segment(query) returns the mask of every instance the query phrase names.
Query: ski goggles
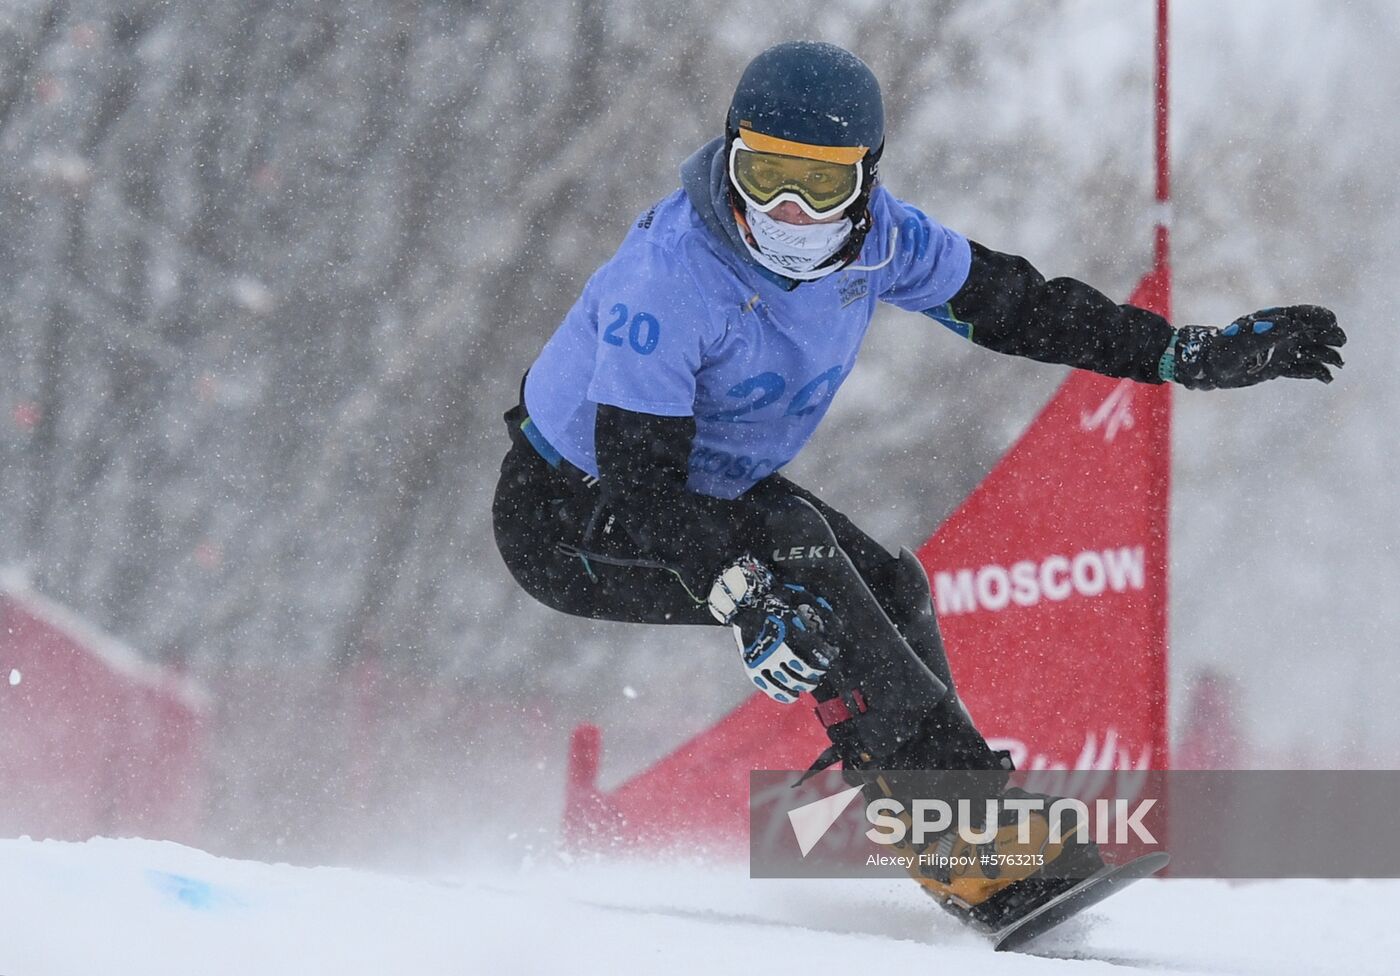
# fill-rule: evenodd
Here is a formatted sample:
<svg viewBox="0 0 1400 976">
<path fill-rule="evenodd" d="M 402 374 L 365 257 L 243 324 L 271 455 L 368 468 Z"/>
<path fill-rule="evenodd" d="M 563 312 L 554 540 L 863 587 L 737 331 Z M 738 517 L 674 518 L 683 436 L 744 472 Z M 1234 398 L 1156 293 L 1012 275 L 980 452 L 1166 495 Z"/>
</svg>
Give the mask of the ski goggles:
<svg viewBox="0 0 1400 976">
<path fill-rule="evenodd" d="M 863 180 L 861 161 L 867 151 L 866 147 L 828 147 L 803 144 L 764 135 L 742 128 L 730 147 L 729 177 L 747 203 L 766 214 L 785 200 L 795 202 L 810 218 L 819 219 L 839 211 L 853 203 L 861 192 Z"/>
</svg>

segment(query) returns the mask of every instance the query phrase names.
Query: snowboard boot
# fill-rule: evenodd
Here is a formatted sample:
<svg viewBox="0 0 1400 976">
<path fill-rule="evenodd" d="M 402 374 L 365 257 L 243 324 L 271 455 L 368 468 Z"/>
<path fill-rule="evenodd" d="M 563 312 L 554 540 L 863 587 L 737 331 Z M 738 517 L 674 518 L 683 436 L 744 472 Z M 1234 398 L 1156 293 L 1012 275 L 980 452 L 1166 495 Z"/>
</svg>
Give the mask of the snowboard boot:
<svg viewBox="0 0 1400 976">
<path fill-rule="evenodd" d="M 1104 866 L 1095 843 L 1077 838 L 1073 812 L 1061 817 L 1062 833 L 1054 840 L 1046 812 L 1052 799 L 1012 787 L 1001 794 L 1001 799 L 1044 799 L 1043 810 L 1028 812 L 1028 836 L 1024 841 L 1015 810 L 1003 810 L 991 840 L 973 844 L 951 829 L 920 846 L 907 842 L 895 846 L 900 853 L 915 856 L 908 873 L 946 910 L 972 925 L 993 931 L 1004 928 L 1094 874 Z"/>
<path fill-rule="evenodd" d="M 961 703 L 952 694 L 930 711 L 918 735 L 881 763 L 860 745 L 857 728 L 842 722 L 827 729 L 851 782 L 862 784 L 867 801 L 885 798 L 898 799 L 906 812 L 898 815 L 906 827 L 905 841 L 891 845 L 898 854 L 912 857 L 908 870 L 912 878 L 943 908 L 973 926 L 994 931 L 1005 927 L 1086 879 L 1104 866 L 1095 843 L 1078 837 L 1078 823 L 1072 810 L 1059 815 L 1060 829 L 1052 834 L 1048 811 L 1055 798 L 1007 786 L 1012 767 L 1009 754 L 992 750 L 976 730 Z M 996 827 L 975 820 L 969 824 L 979 842 L 972 843 L 953 828 L 915 842 L 910 811 L 916 798 L 943 799 L 956 810 L 958 800 L 968 800 L 970 812 L 986 811 L 986 800 L 1041 799 L 1040 809 L 1025 811 L 1029 829 L 1023 834 L 1018 809 L 1001 807 Z"/>
<path fill-rule="evenodd" d="M 842 652 L 843 667 L 817 693 L 817 715 L 827 729 L 834 753 L 847 771 L 880 771 L 872 780 L 863 775 L 849 778 L 864 785 L 867 801 L 887 797 L 900 800 L 907 812 L 915 797 L 969 800 L 972 811 L 983 811 L 988 798 L 1044 800 L 1040 811 L 1028 811 L 1029 833 L 1023 841 L 1016 809 L 1004 809 L 993 832 L 981 823 L 970 825 L 991 838 L 973 845 L 952 828 L 917 845 L 906 813 L 906 841 L 892 846 L 900 854 L 912 857 L 910 876 L 945 909 L 971 925 L 991 930 L 1004 928 L 1104 867 L 1094 842 L 1078 840 L 1072 813 L 1065 816 L 1053 841 L 1047 813 L 1053 799 L 1006 785 L 1013 767 L 1008 753 L 991 750 L 957 697 L 932 602 L 926 574 L 914 554 L 905 548 L 881 592 L 881 604 L 906 646 L 934 681 L 900 688 L 918 706 L 919 717 L 910 724 L 908 709 L 898 710 L 899 718 L 887 722 L 877 718 L 881 697 L 887 704 L 893 690 L 887 686 L 870 695 L 864 690 L 858 654 Z M 900 771 L 943 771 L 935 775 Z"/>
</svg>

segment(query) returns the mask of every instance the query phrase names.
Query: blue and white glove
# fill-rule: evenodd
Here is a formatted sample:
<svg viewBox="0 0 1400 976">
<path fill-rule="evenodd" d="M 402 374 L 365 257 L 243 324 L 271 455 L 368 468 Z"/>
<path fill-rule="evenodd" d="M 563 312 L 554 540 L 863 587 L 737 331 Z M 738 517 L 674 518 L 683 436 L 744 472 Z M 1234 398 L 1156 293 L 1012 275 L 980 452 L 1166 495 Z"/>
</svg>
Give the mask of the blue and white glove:
<svg viewBox="0 0 1400 976">
<path fill-rule="evenodd" d="M 711 613 L 720 623 L 732 625 L 745 670 L 753 684 L 775 701 L 788 704 L 815 688 L 835 658 L 838 650 L 827 638 L 835 618 L 830 602 L 794 583 L 776 585 L 772 572 L 758 560 L 745 556 L 721 573 L 711 588 L 708 602 Z"/>
</svg>

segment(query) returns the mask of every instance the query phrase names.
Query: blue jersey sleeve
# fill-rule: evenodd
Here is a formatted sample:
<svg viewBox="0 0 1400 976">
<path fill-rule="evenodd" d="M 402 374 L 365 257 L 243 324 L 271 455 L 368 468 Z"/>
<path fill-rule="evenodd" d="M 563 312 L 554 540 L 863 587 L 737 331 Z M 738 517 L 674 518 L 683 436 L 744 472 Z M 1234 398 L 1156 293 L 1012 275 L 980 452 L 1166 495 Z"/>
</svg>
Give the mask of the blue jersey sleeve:
<svg viewBox="0 0 1400 976">
<path fill-rule="evenodd" d="M 596 342 L 593 374 L 586 394 L 591 401 L 643 413 L 665 416 L 690 416 L 694 411 L 696 380 L 712 328 L 713 313 L 690 272 L 675 254 L 643 238 L 621 248 L 618 253 L 589 283 L 589 302 L 596 318 Z"/>
<path fill-rule="evenodd" d="M 898 229 L 895 255 L 886 272 L 878 298 L 908 311 L 924 312 L 944 305 L 959 291 L 967 279 L 971 261 L 970 245 L 965 237 L 941 225 L 915 207 L 899 200 L 882 189 L 877 190 L 872 200 L 876 228 L 882 228 L 887 236 L 891 227 Z"/>
</svg>

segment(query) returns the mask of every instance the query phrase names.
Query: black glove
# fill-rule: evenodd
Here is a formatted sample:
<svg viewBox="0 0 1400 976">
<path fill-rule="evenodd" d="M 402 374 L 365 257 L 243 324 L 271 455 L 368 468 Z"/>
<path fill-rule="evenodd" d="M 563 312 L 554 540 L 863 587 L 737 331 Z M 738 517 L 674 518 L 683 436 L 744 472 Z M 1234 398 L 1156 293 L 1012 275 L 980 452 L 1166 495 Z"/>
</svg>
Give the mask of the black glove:
<svg viewBox="0 0 1400 976">
<path fill-rule="evenodd" d="M 1262 310 L 1240 318 L 1222 330 L 1194 325 L 1178 329 L 1161 360 L 1158 371 L 1163 380 L 1173 380 L 1190 389 L 1243 388 L 1278 376 L 1331 382 L 1332 376 L 1326 365 L 1341 367 L 1344 362 L 1336 349 L 1347 342 L 1333 312 L 1321 306 L 1299 305 Z"/>
</svg>

